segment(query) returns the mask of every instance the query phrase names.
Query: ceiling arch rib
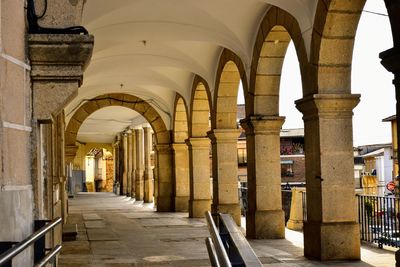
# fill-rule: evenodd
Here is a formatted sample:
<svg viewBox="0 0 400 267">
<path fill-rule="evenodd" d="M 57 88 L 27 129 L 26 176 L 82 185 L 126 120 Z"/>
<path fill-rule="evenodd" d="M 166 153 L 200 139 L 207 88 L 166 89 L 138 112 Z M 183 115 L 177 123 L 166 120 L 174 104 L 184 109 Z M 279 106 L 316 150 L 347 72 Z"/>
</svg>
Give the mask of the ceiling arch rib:
<svg viewBox="0 0 400 267">
<path fill-rule="evenodd" d="M 168 130 L 172 128 L 172 113 L 174 107 L 170 108 L 169 106 L 170 100 L 175 98 L 175 93 L 172 93 L 165 98 L 162 98 L 158 96 L 153 94 L 149 94 L 149 91 L 138 88 L 137 90 L 110 90 L 104 89 L 100 91 L 98 90 L 93 90 L 80 95 L 71 102 L 65 110 L 66 118 L 66 124 L 68 124 L 71 118 L 77 110 L 88 102 L 88 101 L 97 97 L 100 95 L 113 94 L 120 94 L 133 95 L 143 100 L 158 112 L 165 124 Z"/>
</svg>

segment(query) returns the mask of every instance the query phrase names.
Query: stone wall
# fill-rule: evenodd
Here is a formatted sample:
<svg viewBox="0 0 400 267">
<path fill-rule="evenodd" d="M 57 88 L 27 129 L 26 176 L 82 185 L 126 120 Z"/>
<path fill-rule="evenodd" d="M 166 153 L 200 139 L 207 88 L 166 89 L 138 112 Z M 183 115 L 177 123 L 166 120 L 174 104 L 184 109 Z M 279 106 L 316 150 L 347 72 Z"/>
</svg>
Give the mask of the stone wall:
<svg viewBox="0 0 400 267">
<path fill-rule="evenodd" d="M 31 156 L 30 148 L 31 142 L 30 135 L 32 130 L 31 125 L 31 94 L 29 74 L 30 67 L 27 60 L 25 37 L 25 20 L 24 1 L 5 0 L 0 2 L 0 120 L 0 188 L 0 241 L 20 241 L 31 233 L 33 221 L 33 194 L 31 176 Z M 22 257 L 16 266 L 30 266 L 29 257 Z"/>
</svg>

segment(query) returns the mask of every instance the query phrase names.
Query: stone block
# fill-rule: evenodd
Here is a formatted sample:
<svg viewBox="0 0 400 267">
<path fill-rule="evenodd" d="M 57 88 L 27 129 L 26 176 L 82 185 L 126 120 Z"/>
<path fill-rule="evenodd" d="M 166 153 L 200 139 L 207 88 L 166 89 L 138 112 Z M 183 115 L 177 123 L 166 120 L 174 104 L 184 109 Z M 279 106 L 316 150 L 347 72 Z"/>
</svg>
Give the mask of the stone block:
<svg viewBox="0 0 400 267">
<path fill-rule="evenodd" d="M 7 128 L 3 128 L 3 152 L 2 150 L 3 155 L 8 155 L 3 157 L 3 175 L 1 180 L 1 184 L 7 185 L 26 184 L 31 184 L 30 168 L 31 164 L 30 157 L 30 132 L 23 131 Z"/>
<path fill-rule="evenodd" d="M 319 64 L 328 65 L 345 65 L 349 66 L 352 62 L 352 57 L 354 41 L 354 38 L 342 39 L 336 38 L 338 39 L 331 39 L 323 38 L 321 44 L 320 53 Z"/>
<path fill-rule="evenodd" d="M 25 22 L 24 1 L 2 1 L 1 10 L 2 10 L 1 14 L 1 38 L 3 53 L 13 57 L 22 62 L 25 62 Z"/>
<path fill-rule="evenodd" d="M 211 199 L 190 199 L 189 202 L 189 217 L 192 218 L 204 218 L 205 216 L 205 212 L 211 210 Z"/>
<path fill-rule="evenodd" d="M 176 196 L 175 199 L 175 211 L 178 212 L 187 212 L 189 208 L 189 196 Z"/>
<path fill-rule="evenodd" d="M 324 36 L 333 37 L 354 37 L 356 32 L 361 13 L 346 13 L 334 12 L 330 12 L 327 16 L 324 31 Z"/>
<path fill-rule="evenodd" d="M 260 57 L 284 57 L 286 53 L 289 43 L 290 42 L 284 41 L 280 41 L 276 42 L 276 40 L 272 40 L 270 41 L 266 41 L 264 42 L 260 53 Z"/>
<path fill-rule="evenodd" d="M 159 114 L 158 113 L 155 109 L 151 107 L 151 108 L 148 109 L 143 116 L 147 119 L 146 120 L 150 122 L 150 123 L 154 121 L 158 118 L 159 118 Z"/>
<path fill-rule="evenodd" d="M 270 75 L 279 75 L 281 74 L 284 57 L 280 58 L 260 58 L 258 62 L 257 73 L 257 74 Z"/>
<path fill-rule="evenodd" d="M 304 222 L 304 254 L 307 258 L 325 261 L 330 260 L 360 260 L 360 236 L 358 223 L 346 222 L 327 223 L 309 222 Z"/>
<path fill-rule="evenodd" d="M 260 74 L 256 76 L 255 85 L 255 94 L 258 95 L 279 95 L 279 89 L 281 76 L 279 75 L 262 75 Z"/>
<path fill-rule="evenodd" d="M 320 66 L 318 70 L 318 77 L 319 93 L 328 94 L 343 94 L 351 92 L 351 65 L 345 66 Z"/>
<path fill-rule="evenodd" d="M 255 114 L 261 114 L 270 115 L 272 116 L 279 115 L 279 96 L 277 95 L 256 95 L 254 101 L 254 110 Z"/>
<path fill-rule="evenodd" d="M 2 60 L 4 67 L 5 72 L 2 81 L 1 86 L 2 98 L 7 101 L 2 101 L 2 115 L 4 120 L 6 121 L 23 125 L 26 120 L 25 117 L 29 111 L 28 106 L 29 108 L 30 99 L 29 95 L 30 89 L 26 88 L 29 84 L 26 84 L 25 77 L 25 69 L 7 60 Z"/>
<path fill-rule="evenodd" d="M 285 238 L 285 216 L 283 210 L 265 210 L 261 211 L 259 210 L 255 212 L 255 239 L 281 239 Z"/>
</svg>

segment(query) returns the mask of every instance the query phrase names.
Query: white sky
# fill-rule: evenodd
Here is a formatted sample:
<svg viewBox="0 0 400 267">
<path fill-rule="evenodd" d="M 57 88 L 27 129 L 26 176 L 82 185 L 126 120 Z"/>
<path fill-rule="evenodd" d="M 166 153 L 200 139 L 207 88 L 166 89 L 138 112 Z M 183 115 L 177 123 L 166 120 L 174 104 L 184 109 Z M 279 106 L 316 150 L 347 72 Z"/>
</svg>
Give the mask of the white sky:
<svg viewBox="0 0 400 267">
<path fill-rule="evenodd" d="M 352 78 L 352 93 L 361 94 L 361 101 L 354 110 L 353 125 L 353 134 L 354 146 L 369 144 L 384 143 L 391 143 L 391 134 L 390 123 L 386 122 L 382 122 L 382 119 L 395 114 L 395 91 L 392 83 L 393 75 L 385 70 L 383 66 L 380 64 L 379 53 L 393 47 L 390 25 L 388 17 L 370 14 L 363 11 L 357 32 L 353 55 Z M 301 81 L 298 63 L 294 47 L 292 42 L 288 48 L 283 67 L 281 80 L 280 103 L 280 114 L 287 117 L 283 128 L 304 128 L 301 113 L 295 108 L 294 101 L 302 97 Z M 387 12 L 383 1 L 379 0 L 369 0 L 366 4 L 364 10 L 372 11 L 386 14 Z M 243 103 L 243 96 L 238 96 L 239 103 Z"/>
</svg>

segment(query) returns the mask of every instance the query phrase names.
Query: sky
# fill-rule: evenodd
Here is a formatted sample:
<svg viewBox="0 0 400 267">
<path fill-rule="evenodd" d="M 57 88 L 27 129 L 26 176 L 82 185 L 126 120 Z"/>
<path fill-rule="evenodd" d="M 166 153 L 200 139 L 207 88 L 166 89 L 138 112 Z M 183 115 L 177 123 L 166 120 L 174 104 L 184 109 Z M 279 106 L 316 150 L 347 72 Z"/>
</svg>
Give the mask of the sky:
<svg viewBox="0 0 400 267">
<path fill-rule="evenodd" d="M 357 146 L 370 144 L 387 143 L 391 143 L 391 132 L 390 123 L 381 121 L 385 118 L 395 114 L 395 91 L 392 83 L 393 75 L 384 69 L 384 67 L 380 64 L 379 53 L 393 47 L 390 25 L 388 17 L 363 12 L 360 21 L 357 31 L 353 54 L 352 73 L 352 94 L 361 94 L 361 101 L 354 110 L 353 125 L 353 145 Z M 280 114 L 287 117 L 283 128 L 287 129 L 292 128 L 303 128 L 302 114 L 295 108 L 294 101 L 302 97 L 301 81 L 299 67 L 294 47 L 291 42 L 284 62 L 281 79 L 280 104 Z M 365 10 L 387 14 L 386 9 L 382 0 L 368 0 L 363 10 Z M 243 98 L 239 96 L 239 103 L 243 103 Z"/>
</svg>

